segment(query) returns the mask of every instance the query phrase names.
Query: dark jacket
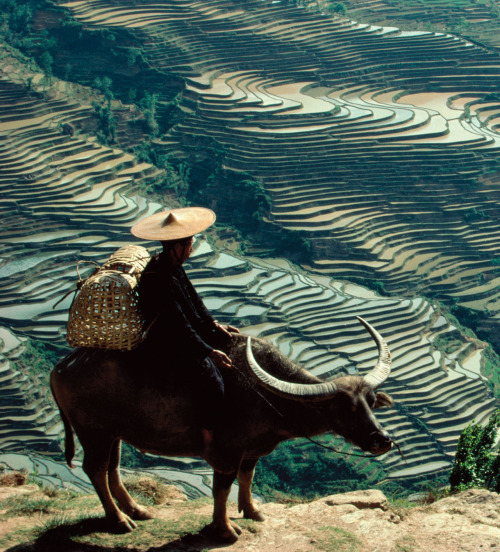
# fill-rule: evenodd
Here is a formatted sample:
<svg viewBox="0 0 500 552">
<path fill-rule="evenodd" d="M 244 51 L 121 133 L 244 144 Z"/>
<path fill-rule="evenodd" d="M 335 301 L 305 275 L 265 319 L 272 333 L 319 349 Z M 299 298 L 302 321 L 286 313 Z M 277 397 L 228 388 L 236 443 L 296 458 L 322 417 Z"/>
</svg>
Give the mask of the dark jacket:
<svg viewBox="0 0 500 552">
<path fill-rule="evenodd" d="M 195 366 L 203 361 L 217 345 L 217 340 L 221 337 L 215 325 L 215 321 L 208 311 L 203 302 L 191 283 L 183 267 L 173 267 L 166 253 L 162 253 L 152 258 L 142 274 L 138 289 L 140 305 L 146 324 L 149 328 L 147 338 L 150 344 L 154 344 L 174 360 L 181 360 Z"/>
</svg>

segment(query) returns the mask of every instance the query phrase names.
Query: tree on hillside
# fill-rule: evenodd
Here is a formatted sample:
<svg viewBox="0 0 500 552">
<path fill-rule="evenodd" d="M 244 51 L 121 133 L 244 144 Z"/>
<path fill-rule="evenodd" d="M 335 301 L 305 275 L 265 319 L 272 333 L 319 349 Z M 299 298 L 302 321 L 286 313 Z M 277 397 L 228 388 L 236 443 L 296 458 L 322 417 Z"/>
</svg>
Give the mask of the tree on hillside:
<svg viewBox="0 0 500 552">
<path fill-rule="evenodd" d="M 103 78 L 97 77 L 94 80 L 94 87 L 101 91 L 104 95 L 104 99 L 109 103 L 114 99 L 114 94 L 112 90 L 112 79 L 106 76 L 102 77 Z"/>
<path fill-rule="evenodd" d="M 49 81 L 49 83 L 52 76 L 52 70 L 53 58 L 49 52 L 45 51 L 42 55 L 40 59 L 40 65 L 45 75 Z"/>
<path fill-rule="evenodd" d="M 104 145 L 108 145 L 114 143 L 115 139 L 117 121 L 113 114 L 111 101 L 114 99 L 114 94 L 112 90 L 112 81 L 109 77 L 105 76 L 103 78 L 97 77 L 94 80 L 94 87 L 98 89 L 104 95 L 104 102 L 101 104 L 93 101 L 92 106 L 97 117 L 98 123 L 97 138 L 99 142 Z"/>
<path fill-rule="evenodd" d="M 338 15 L 342 16 L 346 16 L 347 14 L 347 9 L 344 3 L 337 3 L 333 2 L 332 5 L 335 4 L 333 7 L 332 11 Z"/>
<path fill-rule="evenodd" d="M 116 119 L 113 115 L 112 110 L 109 104 L 104 106 L 94 101 L 92 105 L 94 112 L 97 117 L 98 125 L 97 134 L 96 132 L 97 139 L 101 144 L 106 145 L 112 144 L 115 140 L 116 126 Z"/>
<path fill-rule="evenodd" d="M 158 95 L 153 93 L 153 95 L 146 91 L 143 97 L 140 102 L 140 106 L 145 118 L 146 129 L 147 133 L 153 137 L 156 137 L 159 133 L 159 127 L 158 123 L 156 119 L 157 103 Z"/>
</svg>

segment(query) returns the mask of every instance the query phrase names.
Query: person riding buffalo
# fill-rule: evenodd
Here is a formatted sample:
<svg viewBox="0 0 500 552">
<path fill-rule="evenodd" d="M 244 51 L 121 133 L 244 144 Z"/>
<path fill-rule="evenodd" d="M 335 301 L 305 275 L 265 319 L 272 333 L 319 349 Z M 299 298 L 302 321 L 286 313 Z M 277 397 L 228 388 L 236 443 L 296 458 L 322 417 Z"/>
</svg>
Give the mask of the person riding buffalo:
<svg viewBox="0 0 500 552">
<path fill-rule="evenodd" d="M 202 456 L 211 465 L 211 450 L 214 433 L 221 421 L 223 412 L 224 386 L 221 370 L 231 368 L 231 359 L 220 349 L 231 340 L 230 332 L 239 332 L 236 328 L 219 324 L 209 312 L 188 277 L 183 266 L 192 253 L 194 236 L 210 227 L 215 221 L 215 213 L 208 208 L 188 207 L 159 212 L 140 221 L 131 228 L 131 233 L 139 239 L 161 241 L 162 251 L 152 257 L 141 275 L 138 289 L 139 303 L 147 330 L 148 345 L 161 354 L 167 353 L 173 365 L 181 366 L 193 383 L 199 408 L 204 448 Z"/>
</svg>

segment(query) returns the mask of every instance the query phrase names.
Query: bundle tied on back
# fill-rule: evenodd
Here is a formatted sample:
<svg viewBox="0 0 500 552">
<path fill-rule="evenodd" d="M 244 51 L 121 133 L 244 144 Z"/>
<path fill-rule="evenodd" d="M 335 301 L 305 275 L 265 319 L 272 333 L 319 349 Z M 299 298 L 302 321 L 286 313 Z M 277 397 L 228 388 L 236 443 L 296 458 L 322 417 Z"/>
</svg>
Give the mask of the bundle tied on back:
<svg viewBox="0 0 500 552">
<path fill-rule="evenodd" d="M 93 274 L 85 280 L 78 282 L 82 285 L 70 308 L 66 338 L 71 347 L 88 347 L 118 350 L 132 350 L 144 340 L 146 330 L 139 306 L 137 288 L 142 273 L 150 259 L 149 253 L 143 246 L 129 245 L 119 249 Z"/>
</svg>

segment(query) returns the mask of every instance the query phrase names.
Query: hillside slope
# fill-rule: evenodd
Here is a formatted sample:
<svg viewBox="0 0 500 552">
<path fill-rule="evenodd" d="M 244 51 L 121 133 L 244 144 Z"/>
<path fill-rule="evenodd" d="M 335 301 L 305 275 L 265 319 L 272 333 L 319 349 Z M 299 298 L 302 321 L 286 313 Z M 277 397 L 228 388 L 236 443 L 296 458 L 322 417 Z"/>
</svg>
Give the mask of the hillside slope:
<svg viewBox="0 0 500 552">
<path fill-rule="evenodd" d="M 34 485 L 12 488 L 0 487 L 0 550 L 12 552 L 50 552 L 163 551 L 244 551 L 273 552 L 280 549 L 289 552 L 329 551 L 344 552 L 474 552 L 496 549 L 500 540 L 500 495 L 483 490 L 470 490 L 423 507 L 398 507 L 391 505 L 380 491 L 372 490 L 335 495 L 312 502 L 290 506 L 273 503 L 262 505 L 267 519 L 261 523 L 241 520 L 235 504 L 230 504 L 230 517 L 241 525 L 242 533 L 238 541 L 230 546 L 214 541 L 207 526 L 211 516 L 211 504 L 207 501 L 186 502 L 175 490 L 168 493 L 163 504 L 153 507 L 156 519 L 138 523 L 139 527 L 130 534 L 112 535 L 106 532 L 95 498 L 91 496 L 60 496 L 50 498 Z M 40 505 L 31 514 L 25 513 L 37 500 Z M 16 503 L 18 515 L 13 517 Z"/>
<path fill-rule="evenodd" d="M 448 469 L 460 430 L 470 419 L 485 420 L 496 406 L 481 376 L 485 343 L 461 333 L 440 308 L 421 298 L 383 297 L 350 283 L 308 273 L 281 260 L 263 259 L 232 254 L 199 238 L 189 268 L 192 279 L 219 320 L 231 322 L 251 334 L 265 337 L 318 376 L 329 377 L 354 369 L 365 372 L 377 357 L 374 347 L 354 316 L 363 316 L 373 323 L 388 341 L 394 358 L 393 375 L 384 388 L 397 400 L 396 408 L 380 412 L 379 418 L 403 448 L 406 462 L 394 451 L 381 459 L 387 470 L 396 477 Z M 4 165 L 0 180 L 4 201 L 3 264 L 0 268 L 0 321 L 17 332 L 42 340 L 62 341 L 72 293 L 59 303 L 66 293 L 75 289 L 77 261 L 100 262 L 117 247 L 130 242 L 129 225 L 160 206 L 136 194 L 139 187 L 162 172 L 117 147 L 98 145 L 93 136 L 90 91 L 61 81 L 46 82 L 41 73 L 30 71 L 15 54 L 3 49 L 3 78 L 0 82 L 0 113 L 5 147 L 0 153 Z M 0 350 L 4 376 L 3 383 L 7 405 L 0 432 L 3 451 L 21 451 L 27 447 L 47 451 L 61 426 L 58 415 L 38 396 L 27 392 L 33 385 L 27 373 L 21 374 L 16 368 L 23 344 L 5 330 Z M 63 132 L 62 125 L 70 122 L 76 130 L 74 137 Z M 373 473 L 373 463 L 359 467 Z M 90 265 L 83 265 L 81 273 L 86 274 Z M 129 110 L 117 104 L 116 112 Z"/>
<path fill-rule="evenodd" d="M 298 232 L 310 242 L 312 255 L 307 270 L 360 282 L 368 281 L 391 294 L 416 294 L 436 298 L 455 308 L 464 321 L 496 345 L 499 306 L 498 231 L 499 174 L 497 160 L 500 143 L 498 131 L 500 54 L 449 34 L 375 26 L 302 9 L 287 2 L 257 1 L 242 2 L 177 0 L 166 6 L 144 1 L 139 10 L 131 0 L 108 3 L 96 1 L 60 2 L 87 33 L 128 33 L 145 64 L 164 82 L 184 82 L 176 101 L 182 116 L 160 129 L 155 145 L 157 151 L 191 167 L 191 197 L 215 207 L 221 220 L 229 224 L 238 205 L 237 178 L 242 174 L 260 183 L 273 202 L 267 228 L 271 235 L 283 230 Z M 92 64 L 101 77 L 106 53 L 92 56 Z M 59 67 L 67 62 L 68 51 L 57 55 Z M 122 84 L 122 76 L 110 67 L 109 76 Z M 167 104 L 168 94 L 158 91 L 160 105 Z"/>
<path fill-rule="evenodd" d="M 189 174 L 190 198 L 216 208 L 220 222 L 232 223 L 247 206 L 241 204 L 241 178 L 258 183 L 272 199 L 271 211 L 257 224 L 264 238 L 252 255 L 233 254 L 221 226 L 207 240 L 199 238 L 189 270 L 196 285 L 219 320 L 235 324 L 248 333 L 265 337 L 318 376 L 367 371 L 376 355 L 371 342 L 354 318 L 363 315 L 386 337 L 394 357 L 394 373 L 384 389 L 395 397 L 396 406 L 379 417 L 405 452 L 407 463 L 394 451 L 383 457 L 380 466 L 364 459 L 356 464 L 360 472 L 397 478 L 447 471 L 462 427 L 473 419 L 483 422 L 496 406 L 486 379 L 497 369 L 486 354 L 487 345 L 462 329 L 432 297 L 472 314 L 468 324 L 495 340 L 499 313 L 498 223 L 498 90 L 499 54 L 444 33 L 410 33 L 307 12 L 286 2 L 258 1 L 237 2 L 176 0 L 170 3 L 92 0 L 54 3 L 61 9 L 34 11 L 35 31 L 70 33 L 76 44 L 53 50 L 54 72 L 72 61 L 63 80 L 46 74 L 29 59 L 5 46 L 0 53 L 0 180 L 3 222 L 0 266 L 1 380 L 5 404 L 0 422 L 0 443 L 4 451 L 50 450 L 61 427 L 57 413 L 44 402 L 45 388 L 37 395 L 28 369 L 23 374 L 18 367 L 25 337 L 62 344 L 71 296 L 58 303 L 67 291 L 74 290 L 78 260 L 100 262 L 117 247 L 130 242 L 129 227 L 138 219 L 162 207 L 143 196 L 151 183 L 169 184 L 165 171 L 126 148 L 144 142 Z M 117 120 L 115 141 L 104 146 L 96 140 L 106 102 L 101 92 L 80 85 L 110 76 L 121 98 L 140 83 L 158 94 L 158 134 L 146 137 L 138 107 L 113 99 L 109 106 Z M 309 242 L 311 254 L 308 264 L 290 265 L 281 235 L 289 230 L 292 243 Z M 164 195 L 162 205 L 173 206 L 187 197 Z M 167 114 L 175 93 L 177 118 Z M 272 248 L 279 259 L 262 258 Z"/>
<path fill-rule="evenodd" d="M 353 19 L 374 24 L 394 26 L 400 26 L 414 30 L 431 30 L 457 33 L 474 41 L 479 42 L 492 48 L 498 48 L 500 44 L 498 33 L 499 6 L 494 2 L 471 0 L 433 0 L 429 2 L 409 2 L 405 0 L 344 0 L 343 4 L 345 12 Z M 327 0 L 318 0 L 321 7 L 327 11 L 332 11 L 335 6 Z"/>
</svg>

